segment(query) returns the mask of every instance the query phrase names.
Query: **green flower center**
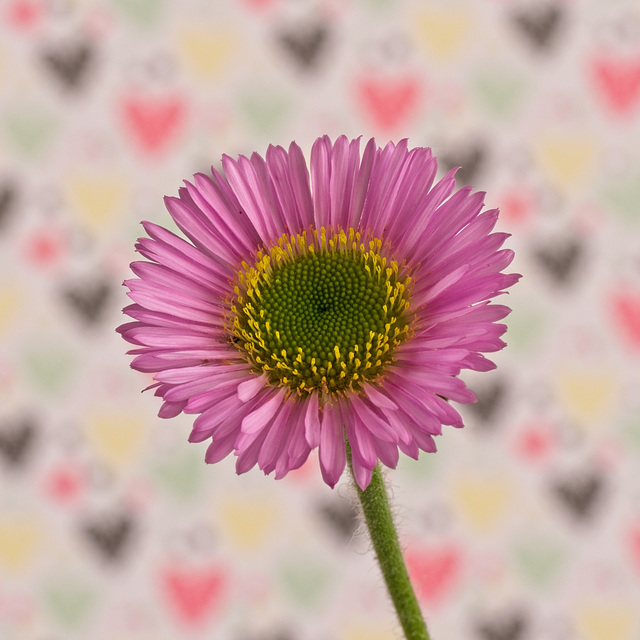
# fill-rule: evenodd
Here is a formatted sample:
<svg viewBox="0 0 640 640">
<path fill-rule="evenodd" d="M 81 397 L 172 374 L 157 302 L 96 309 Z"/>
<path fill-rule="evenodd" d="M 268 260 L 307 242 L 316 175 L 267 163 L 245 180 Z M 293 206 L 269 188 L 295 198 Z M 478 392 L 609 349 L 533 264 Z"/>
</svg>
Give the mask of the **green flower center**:
<svg viewBox="0 0 640 640">
<path fill-rule="evenodd" d="M 274 386 L 286 385 L 298 393 L 315 391 L 326 394 L 359 389 L 364 381 L 374 381 L 392 360 L 395 348 L 408 337 L 410 322 L 408 288 L 411 280 L 405 267 L 383 255 L 381 239 L 373 238 L 364 243 L 359 233 L 352 229 L 333 232 L 322 229 L 294 235 L 283 235 L 271 250 L 258 252 L 252 265 L 243 263 L 238 271 L 234 298 L 231 304 L 233 342 L 257 372 L 266 373 L 270 384 Z"/>
</svg>

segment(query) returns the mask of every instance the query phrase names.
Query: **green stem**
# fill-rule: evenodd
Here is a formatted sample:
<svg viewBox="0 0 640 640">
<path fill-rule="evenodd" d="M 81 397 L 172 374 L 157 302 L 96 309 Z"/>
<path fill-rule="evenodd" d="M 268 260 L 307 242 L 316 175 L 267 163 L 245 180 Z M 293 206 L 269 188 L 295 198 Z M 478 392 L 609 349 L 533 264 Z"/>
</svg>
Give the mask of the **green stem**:
<svg viewBox="0 0 640 640">
<path fill-rule="evenodd" d="M 357 484 L 353 472 L 351 449 L 347 440 L 347 456 L 349 469 L 361 504 L 365 520 L 378 562 L 405 636 L 406 640 L 431 640 L 410 580 L 393 521 L 386 489 L 379 463 L 374 469 L 370 484 L 363 492 Z"/>
</svg>

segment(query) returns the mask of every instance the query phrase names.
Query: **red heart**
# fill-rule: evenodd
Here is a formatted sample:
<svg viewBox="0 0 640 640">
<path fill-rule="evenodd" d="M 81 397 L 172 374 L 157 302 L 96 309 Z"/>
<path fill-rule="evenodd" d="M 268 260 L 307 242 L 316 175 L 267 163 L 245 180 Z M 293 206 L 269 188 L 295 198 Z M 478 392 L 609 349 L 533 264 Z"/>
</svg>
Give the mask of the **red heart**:
<svg viewBox="0 0 640 640">
<path fill-rule="evenodd" d="M 365 111 L 373 121 L 376 126 L 383 130 L 388 130 L 396 128 L 406 122 L 415 110 L 418 103 L 420 92 L 419 84 L 416 78 L 409 77 L 396 79 L 377 79 L 371 78 L 361 80 L 357 86 L 358 98 Z"/>
<path fill-rule="evenodd" d="M 593 61 L 591 71 L 594 83 L 604 99 L 608 107 L 615 113 L 622 114 L 629 112 L 637 105 L 640 98 L 640 58 L 602 58 Z"/>
<path fill-rule="evenodd" d="M 412 549 L 407 552 L 406 559 L 411 579 L 415 586 L 419 599 L 432 604 L 445 598 L 454 588 L 461 572 L 462 564 L 462 557 L 459 549 L 451 544 L 423 550 Z"/>
<path fill-rule="evenodd" d="M 63 466 L 60 466 L 51 470 L 46 477 L 44 483 L 44 489 L 50 498 L 60 503 L 69 503 L 75 500 L 83 491 L 86 479 L 82 470 L 67 463 Z"/>
<path fill-rule="evenodd" d="M 553 430 L 546 425 L 531 424 L 525 426 L 522 430 L 516 437 L 516 451 L 525 461 L 532 462 L 536 462 L 541 461 L 548 457 L 554 447 Z"/>
<path fill-rule="evenodd" d="M 161 586 L 174 614 L 179 621 L 191 626 L 197 626 L 203 623 L 218 609 L 223 593 L 226 582 L 226 572 L 218 567 L 201 568 L 195 569 L 174 567 L 166 569 L 161 576 Z"/>
<path fill-rule="evenodd" d="M 245 0 L 246 4 L 247 4 L 251 7 L 257 9 L 262 9 L 267 8 L 271 3 L 272 5 L 273 0 Z"/>
<path fill-rule="evenodd" d="M 25 251 L 27 259 L 38 267 L 49 267 L 57 262 L 64 250 L 64 243 L 61 234 L 51 229 L 42 229 L 34 232 L 27 240 Z"/>
<path fill-rule="evenodd" d="M 141 97 L 126 97 L 122 103 L 122 111 L 124 123 L 138 145 L 144 152 L 156 154 L 166 151 L 170 144 L 177 136 L 185 118 L 186 106 L 182 98 L 175 96 L 169 96 L 161 98 Z"/>
<path fill-rule="evenodd" d="M 41 19 L 43 12 L 39 2 L 31 0 L 16 0 L 9 4 L 6 11 L 8 22 L 19 28 L 26 29 L 34 26 Z"/>
<path fill-rule="evenodd" d="M 621 293 L 613 297 L 613 310 L 614 318 L 620 329 L 622 334 L 631 345 L 635 347 L 640 347 L 640 294 L 623 294 Z"/>
<path fill-rule="evenodd" d="M 528 220 L 531 216 L 535 208 L 534 197 L 532 193 L 521 187 L 508 189 L 501 194 L 498 199 L 502 215 L 511 223 L 520 223 Z"/>
</svg>

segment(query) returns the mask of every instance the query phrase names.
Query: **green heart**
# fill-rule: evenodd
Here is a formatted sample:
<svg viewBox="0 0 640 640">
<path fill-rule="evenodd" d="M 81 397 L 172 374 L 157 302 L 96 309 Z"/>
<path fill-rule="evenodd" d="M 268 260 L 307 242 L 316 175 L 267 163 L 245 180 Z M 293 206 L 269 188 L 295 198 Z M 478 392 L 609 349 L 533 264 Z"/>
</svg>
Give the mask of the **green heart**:
<svg viewBox="0 0 640 640">
<path fill-rule="evenodd" d="M 376 8 L 382 8 L 393 5 L 393 0 L 367 0 L 368 4 L 369 4 Z"/>
<path fill-rule="evenodd" d="M 156 22 L 159 17 L 164 5 L 164 0 L 112 0 L 115 5 L 132 21 L 143 27 L 149 26 Z"/>
<path fill-rule="evenodd" d="M 640 218 L 640 175 L 632 175 L 606 185 L 602 190 L 602 197 L 606 204 L 625 218 L 629 220 L 636 220 Z"/>
<path fill-rule="evenodd" d="M 205 466 L 202 459 L 202 450 L 196 447 L 185 445 L 184 450 L 179 450 L 170 458 L 157 463 L 152 472 L 154 477 L 163 488 L 180 500 L 192 499 L 196 496 L 201 484 Z"/>
<path fill-rule="evenodd" d="M 47 609 L 55 620 L 66 629 L 78 627 L 87 618 L 97 599 L 94 591 L 83 584 L 66 581 L 48 584 L 44 589 L 42 596 Z"/>
<path fill-rule="evenodd" d="M 289 102 L 279 93 L 271 93 L 267 91 L 256 93 L 246 94 L 240 98 L 239 102 L 240 110 L 250 125 L 256 132 L 266 134 L 271 134 L 281 125 L 289 111 Z"/>
<path fill-rule="evenodd" d="M 327 590 L 331 573 L 326 567 L 308 558 L 299 558 L 294 561 L 290 561 L 280 568 L 280 577 L 285 591 L 296 605 L 303 607 L 313 607 Z"/>
<path fill-rule="evenodd" d="M 2 120 L 8 144 L 12 146 L 14 151 L 28 159 L 32 159 L 40 155 L 48 145 L 54 133 L 56 125 L 55 119 L 46 112 L 26 107 L 7 112 L 3 116 Z"/>
<path fill-rule="evenodd" d="M 37 345 L 31 345 L 23 354 L 23 366 L 28 377 L 41 391 L 53 395 L 59 395 L 67 384 L 76 366 L 76 358 L 64 345 L 48 343 L 42 343 Z"/>
<path fill-rule="evenodd" d="M 630 422 L 623 426 L 622 433 L 626 440 L 634 447 L 640 452 L 640 420 Z"/>
<path fill-rule="evenodd" d="M 525 84 L 520 76 L 515 74 L 512 70 L 496 69 L 490 72 L 483 72 L 475 78 L 474 87 L 480 101 L 490 114 L 500 119 L 508 117 L 516 110 L 522 99 Z"/>
<path fill-rule="evenodd" d="M 556 544 L 551 541 L 538 539 L 531 539 L 520 544 L 514 551 L 514 559 L 515 565 L 525 579 L 533 585 L 539 587 L 545 587 L 552 582 L 562 567 L 565 556 L 565 552 Z"/>
<path fill-rule="evenodd" d="M 400 451 L 400 455 L 397 468 L 399 472 L 406 473 L 410 478 L 423 480 L 426 478 L 434 476 L 440 460 L 440 456 L 421 451 L 418 460 L 414 460 Z M 439 449 L 441 449 L 444 443 L 442 439 L 434 438 Z"/>
<path fill-rule="evenodd" d="M 544 326 L 544 315 L 535 310 L 528 309 L 522 305 L 513 304 L 513 310 L 506 320 L 508 330 L 504 339 L 508 343 L 510 348 L 521 351 L 526 351 L 535 346 L 538 338 L 541 334 Z"/>
</svg>

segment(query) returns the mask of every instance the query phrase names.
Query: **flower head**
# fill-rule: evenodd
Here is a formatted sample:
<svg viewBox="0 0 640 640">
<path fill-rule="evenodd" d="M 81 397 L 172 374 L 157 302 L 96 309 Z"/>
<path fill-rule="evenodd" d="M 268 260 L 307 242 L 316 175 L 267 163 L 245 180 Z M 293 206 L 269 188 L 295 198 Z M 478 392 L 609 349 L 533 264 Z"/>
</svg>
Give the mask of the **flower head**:
<svg viewBox="0 0 640 640">
<path fill-rule="evenodd" d="M 455 169 L 435 183 L 437 163 L 429 148 L 408 149 L 406 140 L 379 150 L 371 139 L 360 155 L 360 141 L 322 137 L 312 147 L 309 172 L 300 148 L 293 142 L 288 149 L 270 146 L 265 157 L 222 158 L 223 174 L 212 168 L 212 176 L 200 174 L 164 202 L 186 240 L 151 222 L 142 223 L 148 235 L 135 248 L 147 259 L 130 265 L 137 277 L 126 282 L 133 304 L 123 310 L 135 320 L 118 328 L 125 339 L 134 345 L 132 368 L 154 374 L 156 394 L 163 399 L 160 417 L 197 413 L 190 441 L 211 440 L 204 459 L 215 463 L 235 451 L 238 474 L 256 466 L 279 479 L 305 462 L 311 450 L 318 447 L 322 477 L 333 488 L 345 468 L 345 435 L 352 450 L 355 478 L 364 490 L 378 461 L 394 468 L 400 451 L 416 459 L 420 450 L 433 452 L 443 425 L 462 426 L 462 419 L 448 401 L 474 402 L 475 396 L 458 376 L 462 369 L 489 370 L 495 366 L 481 354 L 502 349 L 505 326 L 498 323 L 510 310 L 489 300 L 516 282 L 519 275 L 501 273 L 513 259 L 512 251 L 500 248 L 508 234 L 492 233 L 499 211 L 482 211 L 484 194 L 467 187 L 455 191 Z"/>
</svg>

